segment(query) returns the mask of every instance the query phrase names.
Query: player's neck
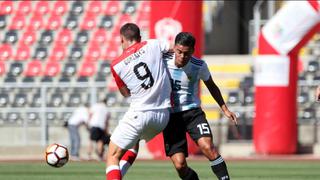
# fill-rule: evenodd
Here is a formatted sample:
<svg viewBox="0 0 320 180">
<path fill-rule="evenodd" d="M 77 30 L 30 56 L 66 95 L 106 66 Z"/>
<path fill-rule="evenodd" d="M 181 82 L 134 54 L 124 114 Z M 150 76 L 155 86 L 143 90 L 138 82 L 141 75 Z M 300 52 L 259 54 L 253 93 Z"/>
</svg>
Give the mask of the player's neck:
<svg viewBox="0 0 320 180">
<path fill-rule="evenodd" d="M 127 49 L 136 44 L 137 43 L 139 42 L 137 41 L 127 41 L 126 46 L 125 44 L 125 49 Z"/>
</svg>

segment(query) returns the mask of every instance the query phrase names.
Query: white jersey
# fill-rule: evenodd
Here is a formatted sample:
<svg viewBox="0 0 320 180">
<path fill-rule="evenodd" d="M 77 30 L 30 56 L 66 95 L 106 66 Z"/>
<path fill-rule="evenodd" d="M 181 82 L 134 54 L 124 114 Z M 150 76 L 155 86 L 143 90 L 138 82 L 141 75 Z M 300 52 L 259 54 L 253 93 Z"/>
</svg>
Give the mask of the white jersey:
<svg viewBox="0 0 320 180">
<path fill-rule="evenodd" d="M 170 74 L 170 78 L 172 86 L 172 99 L 173 109 L 172 107 L 173 112 L 179 112 L 195 108 L 200 107 L 199 88 L 199 84 L 200 80 L 207 81 L 211 75 L 207 65 L 205 61 L 192 57 L 189 61 L 184 67 L 180 68 L 176 67 L 174 62 L 175 58 L 175 54 L 166 54 L 164 57 L 165 62 L 169 70 Z"/>
<path fill-rule="evenodd" d="M 97 103 L 93 105 L 92 105 L 90 109 L 91 117 L 89 121 L 89 127 L 99 127 L 99 128 L 104 130 L 106 127 L 106 121 L 110 118 L 110 114 L 107 107 L 104 103 Z"/>
<path fill-rule="evenodd" d="M 169 45 L 167 42 L 156 40 L 148 40 L 133 45 L 126 49 L 121 56 L 112 62 L 111 67 L 112 73 L 119 88 L 125 86 L 130 90 L 131 98 L 130 108 L 136 110 L 144 110 L 161 109 L 170 107 L 170 99 L 171 87 L 168 75 L 162 57 L 163 54 L 169 50 Z"/>
<path fill-rule="evenodd" d="M 84 107 L 78 107 L 72 114 L 68 121 L 68 124 L 71 125 L 77 126 L 81 124 L 82 123 L 87 123 L 89 118 L 89 112 L 88 108 Z"/>
</svg>

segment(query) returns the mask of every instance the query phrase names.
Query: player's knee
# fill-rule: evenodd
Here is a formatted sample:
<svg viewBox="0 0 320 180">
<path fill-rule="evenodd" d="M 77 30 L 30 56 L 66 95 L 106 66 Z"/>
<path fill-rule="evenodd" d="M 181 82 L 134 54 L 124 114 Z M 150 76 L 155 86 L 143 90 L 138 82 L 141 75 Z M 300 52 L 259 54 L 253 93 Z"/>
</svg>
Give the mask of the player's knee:
<svg viewBox="0 0 320 180">
<path fill-rule="evenodd" d="M 201 144 L 203 145 L 199 146 L 204 155 L 209 159 L 214 159 L 218 157 L 219 155 L 219 154 L 213 146 L 209 143 L 205 144 Z"/>
<path fill-rule="evenodd" d="M 211 144 L 209 143 L 203 143 L 199 145 L 199 149 L 200 148 L 202 152 L 209 152 L 213 151 L 213 148 Z"/>
<path fill-rule="evenodd" d="M 187 169 L 187 164 L 185 160 L 183 159 L 177 159 L 174 161 L 174 165 L 176 169 L 179 173 L 180 175 L 180 173 L 184 174 L 184 173 Z"/>
</svg>

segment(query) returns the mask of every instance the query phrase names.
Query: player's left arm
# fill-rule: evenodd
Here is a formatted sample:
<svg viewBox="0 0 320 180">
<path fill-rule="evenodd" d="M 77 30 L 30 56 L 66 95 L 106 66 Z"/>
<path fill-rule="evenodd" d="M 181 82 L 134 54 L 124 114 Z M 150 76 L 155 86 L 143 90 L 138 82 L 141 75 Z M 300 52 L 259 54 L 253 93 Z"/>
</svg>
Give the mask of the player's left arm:
<svg viewBox="0 0 320 180">
<path fill-rule="evenodd" d="M 237 124 L 237 118 L 235 114 L 229 110 L 221 94 L 221 92 L 217 85 L 214 82 L 211 76 L 210 76 L 208 80 L 204 81 L 205 84 L 209 91 L 211 95 L 219 105 L 225 116 L 229 118 L 231 120 L 236 124 Z"/>
</svg>

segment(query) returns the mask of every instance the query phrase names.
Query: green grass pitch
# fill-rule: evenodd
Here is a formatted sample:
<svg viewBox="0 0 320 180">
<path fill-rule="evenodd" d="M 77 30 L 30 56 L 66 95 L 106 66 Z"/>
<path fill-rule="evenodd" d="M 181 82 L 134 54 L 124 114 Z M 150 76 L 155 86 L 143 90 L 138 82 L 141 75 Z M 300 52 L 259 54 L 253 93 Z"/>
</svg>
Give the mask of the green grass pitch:
<svg viewBox="0 0 320 180">
<path fill-rule="evenodd" d="M 61 168 L 54 168 L 49 166 L 44 162 L 0 162 L 0 180 L 101 180 L 105 179 L 105 164 L 96 162 L 70 162 L 65 166 Z M 309 180 L 320 179 L 320 161 L 227 161 L 230 174 L 233 180 Z M 177 180 L 179 179 L 170 161 L 144 161 L 138 160 L 130 170 L 124 179 L 131 180 Z M 189 165 L 196 170 L 201 180 L 216 179 L 211 172 L 207 161 L 198 161 L 189 161 Z"/>
</svg>

